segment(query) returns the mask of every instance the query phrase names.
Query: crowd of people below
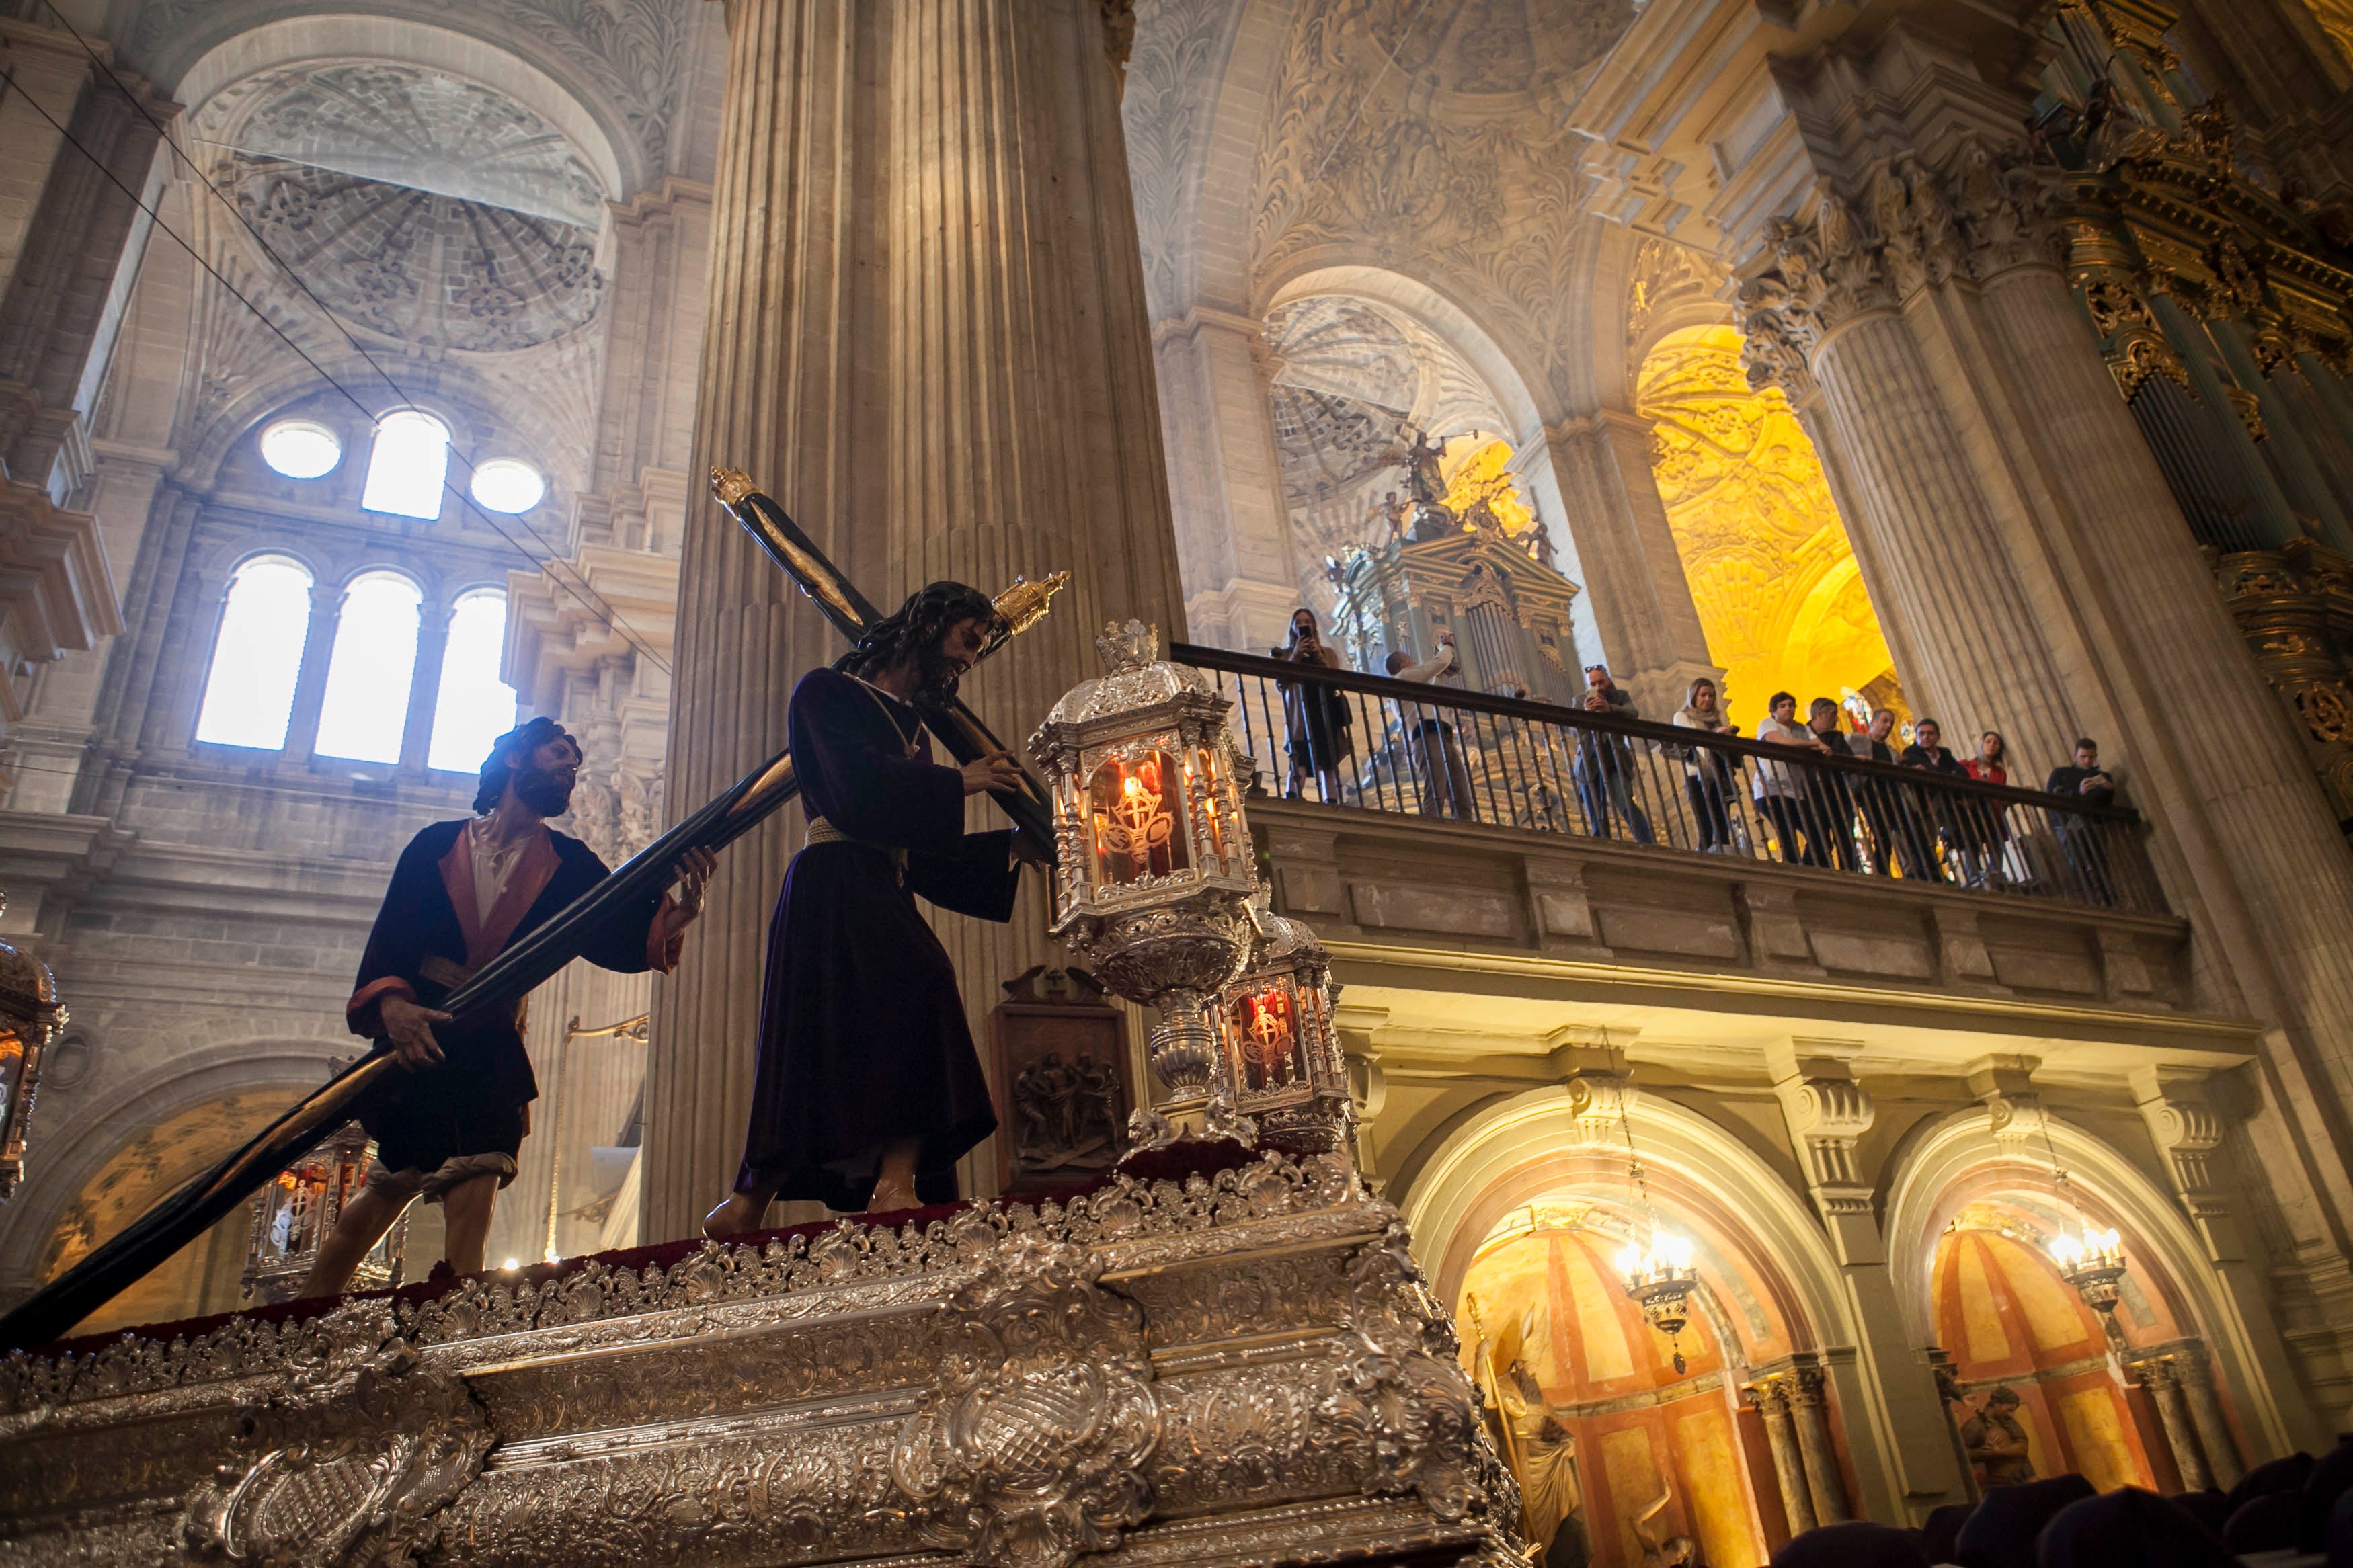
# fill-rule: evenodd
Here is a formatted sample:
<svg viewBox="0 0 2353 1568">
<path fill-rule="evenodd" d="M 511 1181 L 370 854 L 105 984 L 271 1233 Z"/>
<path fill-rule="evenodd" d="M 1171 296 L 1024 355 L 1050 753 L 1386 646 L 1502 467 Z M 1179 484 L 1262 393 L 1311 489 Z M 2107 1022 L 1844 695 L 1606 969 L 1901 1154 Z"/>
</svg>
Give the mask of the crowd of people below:
<svg viewBox="0 0 2353 1568">
<path fill-rule="evenodd" d="M 2165 1496 L 2129 1486 L 2101 1494 L 2079 1473 L 1988 1489 L 1979 1502 L 1936 1508 L 1917 1530 L 1855 1521 L 1820 1527 L 1794 1536 L 1772 1555 L 1771 1568 L 2229 1568 L 2242 1561 L 2353 1568 L 2353 1439 L 2316 1460 L 2302 1452 L 2250 1469 L 2232 1488 Z"/>
<path fill-rule="evenodd" d="M 2113 805 L 2118 785 L 2090 737 L 2076 740 L 2071 763 L 2050 771 L 2042 787 L 2061 808 L 2044 812 L 2059 857 L 2037 854 L 2033 828 L 2010 802 L 1968 792 L 1909 789 L 1886 777 L 1805 765 L 1814 758 L 1846 757 L 1918 771 L 1932 777 L 2023 788 L 2001 732 L 1985 730 L 1967 758 L 1948 747 L 1936 720 L 1919 717 L 1904 736 L 1893 708 L 1853 714 L 1828 696 L 1812 699 L 1801 721 L 1795 694 L 1776 691 L 1751 735 L 1732 721 L 1717 681 L 1704 677 L 1691 681 L 1673 727 L 1788 749 L 1789 763 L 1705 744 L 1664 742 L 1606 729 L 1566 728 L 1540 737 L 1508 720 L 1489 721 L 1494 734 L 1481 735 L 1480 715 L 1399 697 L 1368 700 L 1324 684 L 1280 682 L 1288 769 L 1284 795 L 1334 802 L 1397 803 L 1430 815 L 1659 843 L 1658 812 L 1672 810 L 1672 788 L 1657 775 L 1680 772 L 1686 817 L 1669 839 L 1706 854 L 1771 855 L 1783 862 L 1979 888 L 2031 888 L 2060 879 L 2094 903 L 2116 902 L 2115 872 L 2094 820 L 2063 806 Z M 1427 660 L 1391 651 L 1384 673 L 1400 684 L 1446 687 L 1461 670 L 1452 634 L 1445 633 Z M 1345 669 L 1340 652 L 1323 640 L 1312 610 L 1298 609 L 1278 659 Z M 1632 721 L 1642 717 L 1632 698 L 1600 663 L 1585 667 L 1584 711 Z M 1360 709 L 1386 733 L 1359 764 L 1355 733 Z"/>
</svg>

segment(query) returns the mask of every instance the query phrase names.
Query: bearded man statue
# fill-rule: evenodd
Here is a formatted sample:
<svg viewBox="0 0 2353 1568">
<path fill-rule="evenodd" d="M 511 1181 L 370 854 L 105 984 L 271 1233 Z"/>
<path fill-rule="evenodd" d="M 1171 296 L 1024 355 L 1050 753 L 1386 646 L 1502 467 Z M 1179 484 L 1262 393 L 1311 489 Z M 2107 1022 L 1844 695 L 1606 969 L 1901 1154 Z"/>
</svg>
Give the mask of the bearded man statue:
<svg viewBox="0 0 2353 1568">
<path fill-rule="evenodd" d="M 946 702 L 1002 626 L 989 598 L 965 584 L 932 583 L 868 629 L 844 660 L 802 678 L 789 702 L 788 740 L 808 821 L 806 845 L 789 864 L 772 921 L 757 1038 L 755 1082 L 743 1158 L 732 1194 L 705 1217 L 704 1233 L 715 1238 L 757 1229 L 772 1200 L 816 1200 L 839 1212 L 893 1213 L 955 1198 L 956 1159 L 995 1131 L 997 1121 L 947 952 L 915 905 L 918 896 L 946 910 L 1002 922 L 1011 918 L 1021 860 L 1045 861 L 1016 831 L 965 832 L 965 797 L 1019 786 L 1019 765 L 1000 751 L 957 768 L 932 762 L 923 710 Z"/>
</svg>

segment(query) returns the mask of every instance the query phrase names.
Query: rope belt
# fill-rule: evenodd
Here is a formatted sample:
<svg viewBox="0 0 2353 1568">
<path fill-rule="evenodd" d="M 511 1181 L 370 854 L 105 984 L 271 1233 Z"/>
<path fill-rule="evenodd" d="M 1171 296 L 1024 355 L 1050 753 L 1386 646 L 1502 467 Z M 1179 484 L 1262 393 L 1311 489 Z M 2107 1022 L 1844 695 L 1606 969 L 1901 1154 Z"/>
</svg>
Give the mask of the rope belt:
<svg viewBox="0 0 2353 1568">
<path fill-rule="evenodd" d="M 810 817 L 807 829 L 805 847 L 831 843 L 856 844 L 880 851 L 891 860 L 899 881 L 903 885 L 908 854 L 906 848 L 879 845 L 845 834 L 821 816 Z"/>
</svg>

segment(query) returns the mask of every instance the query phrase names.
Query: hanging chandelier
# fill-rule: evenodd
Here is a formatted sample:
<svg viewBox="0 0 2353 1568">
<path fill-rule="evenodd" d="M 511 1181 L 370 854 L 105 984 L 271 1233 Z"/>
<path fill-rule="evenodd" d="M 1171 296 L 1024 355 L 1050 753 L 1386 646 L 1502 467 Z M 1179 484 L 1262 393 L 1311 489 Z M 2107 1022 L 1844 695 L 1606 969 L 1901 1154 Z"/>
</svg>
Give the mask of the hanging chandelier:
<svg viewBox="0 0 2353 1568">
<path fill-rule="evenodd" d="M 1628 1152 L 1627 1173 L 1630 1196 L 1641 1227 L 1641 1239 L 1630 1242 L 1615 1258 L 1627 1295 L 1639 1305 L 1647 1322 L 1670 1339 L 1672 1366 L 1679 1376 L 1688 1370 L 1678 1339 L 1690 1319 L 1689 1299 L 1698 1282 L 1691 1240 L 1660 1230 L 1648 1194 L 1646 1173 L 1636 1152 L 1627 1108 L 1628 1085 L 1617 1084 L 1619 1116 Z"/>
<path fill-rule="evenodd" d="M 2049 1243 L 2048 1249 L 2064 1280 L 2075 1289 L 2085 1303 L 2104 1314 L 2113 1314 L 2120 1297 L 2120 1281 L 2127 1268 L 2116 1228 L 2098 1229 L 2085 1223 L 2078 1232 L 2062 1232 Z"/>
<path fill-rule="evenodd" d="M 2111 1227 L 2104 1229 L 2092 1226 L 2073 1194 L 2068 1173 L 2059 1162 L 2046 1111 L 2040 1127 L 2052 1170 L 2053 1196 L 2061 1208 L 2073 1211 L 2077 1223 L 2074 1231 L 2063 1230 L 2046 1246 L 2063 1280 L 2074 1288 L 2086 1305 L 2100 1312 L 2112 1337 L 2119 1332 L 2113 1314 L 2120 1298 L 2120 1282 L 2127 1268 L 2117 1229 Z"/>
<path fill-rule="evenodd" d="M 1690 1320 L 1689 1299 L 1698 1281 L 1693 1266 L 1694 1246 L 1689 1239 L 1652 1229 L 1646 1243 L 1628 1245 L 1615 1259 L 1628 1295 L 1639 1305 L 1647 1322 L 1670 1338 L 1674 1369 L 1679 1375 L 1688 1369 L 1680 1347 L 1679 1335 Z"/>
</svg>

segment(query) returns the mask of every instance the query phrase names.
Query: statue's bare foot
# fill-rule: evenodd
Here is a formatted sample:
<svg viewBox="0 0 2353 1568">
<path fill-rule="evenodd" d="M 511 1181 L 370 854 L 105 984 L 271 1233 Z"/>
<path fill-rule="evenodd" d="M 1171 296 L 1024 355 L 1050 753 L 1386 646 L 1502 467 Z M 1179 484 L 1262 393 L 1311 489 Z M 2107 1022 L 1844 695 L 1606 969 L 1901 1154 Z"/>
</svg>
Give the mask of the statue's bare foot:
<svg viewBox="0 0 2353 1568">
<path fill-rule="evenodd" d="M 757 1230 L 770 1202 L 768 1195 L 739 1193 L 731 1194 L 727 1200 L 709 1212 L 703 1222 L 702 1232 L 707 1238 L 717 1240 Z"/>
</svg>

